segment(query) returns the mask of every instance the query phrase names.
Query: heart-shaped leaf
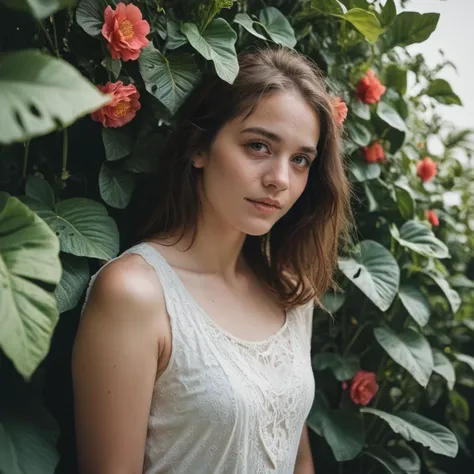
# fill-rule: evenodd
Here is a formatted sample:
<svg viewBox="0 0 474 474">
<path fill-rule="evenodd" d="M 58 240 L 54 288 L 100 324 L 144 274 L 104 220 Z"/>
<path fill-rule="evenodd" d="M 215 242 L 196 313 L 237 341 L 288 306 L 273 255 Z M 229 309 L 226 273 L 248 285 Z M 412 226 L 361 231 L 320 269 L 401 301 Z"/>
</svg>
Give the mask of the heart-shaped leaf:
<svg viewBox="0 0 474 474">
<path fill-rule="evenodd" d="M 102 28 L 105 21 L 104 16 L 104 12 L 107 5 L 95 0 L 80 0 L 76 12 L 76 20 L 86 33 L 94 37 L 100 37 Z"/>
<path fill-rule="evenodd" d="M 55 198 L 53 189 L 50 185 L 46 180 L 34 175 L 29 176 L 25 185 L 25 191 L 26 195 L 39 201 L 43 202 L 47 207 L 53 208 L 55 203 Z"/>
<path fill-rule="evenodd" d="M 99 176 L 99 188 L 102 199 L 109 205 L 122 210 L 128 206 L 137 182 L 136 175 L 120 169 L 113 168 L 105 162 L 102 165 Z"/>
<path fill-rule="evenodd" d="M 40 20 L 50 16 L 61 9 L 74 6 L 77 0 L 1 0 L 1 2 L 8 7 L 31 13 L 36 19 Z"/>
<path fill-rule="evenodd" d="M 355 143 L 361 146 L 361 147 L 366 146 L 371 142 L 372 136 L 371 132 L 366 126 L 361 123 L 357 122 L 349 121 L 346 126 L 347 132 L 350 139 Z"/>
<path fill-rule="evenodd" d="M 290 23 L 284 15 L 275 7 L 268 7 L 261 10 L 259 16 L 259 21 L 273 42 L 292 48 L 296 45 L 297 39 L 296 41 L 295 33 Z"/>
<path fill-rule="evenodd" d="M 423 91 L 422 93 L 426 94 L 435 99 L 440 103 L 446 105 L 462 105 L 460 98 L 454 93 L 450 85 L 446 80 L 442 79 L 435 79 L 430 82 L 428 88 Z"/>
<path fill-rule="evenodd" d="M 108 260 L 116 256 L 119 250 L 119 236 L 116 223 L 107 213 L 106 209 L 102 204 L 87 198 L 72 198 L 58 203 L 53 210 L 36 200 L 23 198 L 23 201 L 43 219 L 57 235 L 59 239 L 61 251 L 79 256 Z"/>
<path fill-rule="evenodd" d="M 150 45 L 142 50 L 139 60 L 140 73 L 145 83 L 147 90 L 174 114 L 178 109 L 200 79 L 200 75 L 192 56 L 188 54 L 179 54 L 164 56 L 150 44 Z"/>
<path fill-rule="evenodd" d="M 397 333 L 387 327 L 374 328 L 374 335 L 377 341 L 394 361 L 406 369 L 421 386 L 426 387 L 434 367 L 433 356 L 429 342 L 420 334 L 413 329 L 409 328 Z"/>
<path fill-rule="evenodd" d="M 402 95 L 405 95 L 407 88 L 407 70 L 404 68 L 402 68 L 396 64 L 390 64 L 385 68 L 384 75 L 384 84 L 388 87 L 390 87 L 394 89 Z"/>
<path fill-rule="evenodd" d="M 408 441 L 412 440 L 417 442 L 428 448 L 435 453 L 451 457 L 456 457 L 458 450 L 458 443 L 454 434 L 449 430 L 443 426 L 418 414 L 411 412 L 399 412 L 396 416 L 373 408 L 361 408 L 361 412 L 375 415 L 387 422 L 395 433 L 399 433 L 402 437 Z"/>
<path fill-rule="evenodd" d="M 0 110 L 0 143 L 9 143 L 17 141 L 23 141 L 51 132 L 60 126 L 67 127 L 80 117 L 98 109 L 110 101 L 110 97 L 103 94 L 86 79 L 72 66 L 67 62 L 33 50 L 26 50 L 15 52 L 11 52 L 0 57 L 0 102 L 2 106 Z"/>
<path fill-rule="evenodd" d="M 369 105 L 364 103 L 359 100 L 352 100 L 351 104 L 349 109 L 351 113 L 364 120 L 370 120 L 371 116 L 370 108 Z"/>
<path fill-rule="evenodd" d="M 61 266 L 59 258 L 59 242 L 45 223 L 35 214 L 14 197 L 9 197 L 0 213 L 0 347 L 11 360 L 20 374 L 28 379 L 48 352 L 52 334 L 58 319 L 58 313 L 54 295 L 36 283 L 50 285 L 57 285 L 61 277 Z"/>
<path fill-rule="evenodd" d="M 360 161 L 356 160 L 350 163 L 350 170 L 352 181 L 360 182 L 364 182 L 376 179 L 380 176 L 381 172 L 380 164 L 375 163 L 367 163 Z"/>
<path fill-rule="evenodd" d="M 373 13 L 361 8 L 352 8 L 343 15 L 336 15 L 352 24 L 361 34 L 371 42 L 375 42 L 381 34 L 385 32 L 386 28 L 381 26 L 376 15 Z"/>
<path fill-rule="evenodd" d="M 106 159 L 109 161 L 116 161 L 129 156 L 132 152 L 134 145 L 133 139 L 126 133 L 119 129 L 107 128 L 103 127 L 102 130 L 102 138 L 105 150 Z"/>
<path fill-rule="evenodd" d="M 455 356 L 457 360 L 466 364 L 474 371 L 474 357 L 464 354 L 459 353 L 455 353 L 454 356 Z"/>
<path fill-rule="evenodd" d="M 189 42 L 205 59 L 213 61 L 218 76 L 223 80 L 232 84 L 238 74 L 239 68 L 235 46 L 237 35 L 228 23 L 223 18 L 219 18 L 212 21 L 202 33 L 200 33 L 196 24 L 192 23 L 184 23 L 181 27 L 181 31 L 185 35 Z"/>
<path fill-rule="evenodd" d="M 337 312 L 341 308 L 344 303 L 346 299 L 346 295 L 343 293 L 338 293 L 331 291 L 327 291 L 321 299 L 321 303 L 326 310 L 333 314 Z"/>
<path fill-rule="evenodd" d="M 456 379 L 455 371 L 453 365 L 445 355 L 441 352 L 439 350 L 433 349 L 434 368 L 433 371 L 442 376 L 447 382 L 449 390 L 453 390 Z"/>
<path fill-rule="evenodd" d="M 89 267 L 87 259 L 78 257 L 68 254 L 63 254 L 61 258 L 62 267 L 63 271 L 61 280 L 55 291 L 58 309 L 60 313 L 67 311 L 75 307 L 78 303 L 89 281 L 90 277 Z"/>
<path fill-rule="evenodd" d="M 457 312 L 461 304 L 461 299 L 458 292 L 451 288 L 447 280 L 442 277 L 437 276 L 432 273 L 428 271 L 421 271 L 421 273 L 427 276 L 432 279 L 435 283 L 442 291 L 446 297 L 454 314 Z"/>
<path fill-rule="evenodd" d="M 383 448 L 374 446 L 369 449 L 363 451 L 363 453 L 379 462 L 385 469 L 388 473 L 393 474 L 405 474 L 406 471 L 402 470 L 398 464 L 396 458 Z"/>
<path fill-rule="evenodd" d="M 426 257 L 446 258 L 450 257 L 449 251 L 446 245 L 436 237 L 432 231 L 427 226 L 420 222 L 412 220 L 405 222 L 399 232 L 395 225 L 393 224 L 390 230 L 391 234 L 400 244 L 400 245 Z"/>
<path fill-rule="evenodd" d="M 166 45 L 168 50 L 176 49 L 183 45 L 187 43 L 188 41 L 185 35 L 181 31 L 181 26 L 179 22 L 170 20 L 166 23 L 167 29 Z"/>
<path fill-rule="evenodd" d="M 401 215 L 405 219 L 412 219 L 414 216 L 416 206 L 414 196 L 409 187 L 402 184 L 395 183 L 394 187 L 395 195 L 396 202 Z"/>
<path fill-rule="evenodd" d="M 421 290 L 412 284 L 408 283 L 400 285 L 399 296 L 405 308 L 413 319 L 422 327 L 426 325 L 431 315 L 431 311 L 428 300 Z"/>
<path fill-rule="evenodd" d="M 400 131 L 405 132 L 406 128 L 405 123 L 398 113 L 394 108 L 383 102 L 379 102 L 377 109 L 377 114 L 379 118 L 392 127 Z"/>
<path fill-rule="evenodd" d="M 400 270 L 396 261 L 390 252 L 383 246 L 371 240 L 365 240 L 360 243 L 359 250 L 357 254 L 352 258 L 339 258 L 339 268 L 349 280 L 353 283 L 379 308 L 383 311 L 387 310 L 393 301 L 398 291 L 400 275 Z"/>
<path fill-rule="evenodd" d="M 343 356 L 339 354 L 331 353 L 321 353 L 313 355 L 312 359 L 312 365 L 314 369 L 319 371 L 330 368 L 337 380 L 342 381 L 348 380 L 352 378 L 360 368 L 359 359 L 354 355 Z"/>
<path fill-rule="evenodd" d="M 244 13 L 238 13 L 235 17 L 233 22 L 239 24 L 243 27 L 250 33 L 254 36 L 261 39 L 266 40 L 265 36 L 262 35 L 256 31 L 253 25 L 254 25 L 254 21 L 252 19 L 248 14 Z"/>
</svg>

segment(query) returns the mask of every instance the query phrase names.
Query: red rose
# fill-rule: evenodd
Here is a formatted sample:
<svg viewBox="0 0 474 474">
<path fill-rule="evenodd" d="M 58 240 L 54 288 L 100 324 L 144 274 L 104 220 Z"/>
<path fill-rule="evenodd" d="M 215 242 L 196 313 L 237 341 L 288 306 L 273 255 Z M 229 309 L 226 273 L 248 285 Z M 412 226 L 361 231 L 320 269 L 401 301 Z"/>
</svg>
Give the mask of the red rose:
<svg viewBox="0 0 474 474">
<path fill-rule="evenodd" d="M 121 80 L 115 83 L 108 82 L 105 86 L 97 85 L 101 91 L 112 95 L 111 101 L 97 111 L 91 114 L 91 118 L 96 121 L 101 122 L 104 127 L 111 128 L 121 127 L 131 121 L 135 116 L 137 111 L 142 107 L 138 100 L 140 95 L 135 86 L 131 84 L 126 87 Z"/>
<path fill-rule="evenodd" d="M 435 177 L 437 173 L 437 167 L 436 163 L 432 161 L 431 157 L 426 157 L 417 163 L 417 175 L 421 178 L 423 182 L 428 181 Z"/>
<path fill-rule="evenodd" d="M 348 110 L 346 103 L 342 101 L 343 100 L 339 97 L 332 97 L 331 99 L 333 104 L 334 110 L 334 115 L 336 122 L 339 126 L 341 126 L 345 120 L 347 116 Z"/>
<path fill-rule="evenodd" d="M 139 57 L 141 49 L 149 44 L 149 40 L 145 37 L 150 33 L 150 26 L 148 22 L 142 18 L 142 14 L 139 8 L 132 4 L 118 3 L 115 11 L 110 5 L 105 8 L 104 17 L 105 22 L 102 28 L 102 34 L 108 43 L 107 46 L 113 59 L 135 60 Z"/>
<path fill-rule="evenodd" d="M 425 214 L 425 218 L 434 226 L 438 226 L 439 224 L 439 219 L 436 213 L 432 210 L 426 210 Z"/>
<path fill-rule="evenodd" d="M 376 377 L 375 373 L 362 370 L 359 370 L 353 378 L 351 382 L 350 392 L 350 396 L 353 402 L 356 404 L 365 406 L 369 404 L 372 399 L 376 394 L 379 388 L 376 382 Z"/>
<path fill-rule="evenodd" d="M 382 85 L 378 78 L 377 78 L 372 70 L 369 70 L 363 78 L 361 79 L 356 88 L 356 97 L 364 103 L 368 104 L 372 104 L 377 103 L 380 99 L 381 95 L 386 91 L 386 87 Z"/>
<path fill-rule="evenodd" d="M 375 142 L 370 145 L 363 148 L 363 152 L 365 157 L 365 161 L 369 163 L 385 162 L 386 160 L 385 154 L 382 146 L 379 142 Z"/>
</svg>

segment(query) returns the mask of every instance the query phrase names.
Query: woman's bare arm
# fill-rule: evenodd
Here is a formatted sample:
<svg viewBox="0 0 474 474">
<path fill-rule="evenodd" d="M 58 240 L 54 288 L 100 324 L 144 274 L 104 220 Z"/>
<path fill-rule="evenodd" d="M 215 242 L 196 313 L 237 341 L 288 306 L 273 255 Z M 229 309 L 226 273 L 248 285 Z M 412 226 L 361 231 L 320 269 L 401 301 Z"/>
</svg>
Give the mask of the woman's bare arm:
<svg viewBox="0 0 474 474">
<path fill-rule="evenodd" d="M 304 425 L 302 433 L 298 450 L 295 469 L 294 474 L 314 474 L 314 466 L 310 447 L 309 440 L 308 429 L 306 425 Z"/>
<path fill-rule="evenodd" d="M 96 281 L 79 327 L 74 347 L 72 364 L 76 428 L 79 470 L 80 474 L 142 474 L 148 420 L 153 389 L 156 377 L 162 331 L 160 326 L 165 310 L 162 288 L 153 269 L 137 255 L 127 255 L 112 263 L 99 274 Z"/>
</svg>

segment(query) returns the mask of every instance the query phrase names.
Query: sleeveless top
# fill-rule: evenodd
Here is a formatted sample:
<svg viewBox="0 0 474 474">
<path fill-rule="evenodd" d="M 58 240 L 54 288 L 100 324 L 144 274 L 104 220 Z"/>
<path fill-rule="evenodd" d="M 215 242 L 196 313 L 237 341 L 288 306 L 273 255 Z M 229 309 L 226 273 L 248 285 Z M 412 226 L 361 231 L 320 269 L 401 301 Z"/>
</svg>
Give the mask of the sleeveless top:
<svg viewBox="0 0 474 474">
<path fill-rule="evenodd" d="M 145 242 L 127 249 L 122 255 L 129 253 L 138 254 L 154 268 L 162 286 L 172 331 L 172 349 L 168 366 L 155 382 L 149 418 L 143 474 L 293 474 L 302 430 L 312 404 L 315 390 L 310 355 L 313 303 L 287 311 L 285 323 L 278 332 L 262 341 L 244 341 L 218 327 L 196 302 L 173 269 L 155 248 Z M 86 302 L 95 279 L 99 271 L 91 279 L 86 296 Z"/>
</svg>

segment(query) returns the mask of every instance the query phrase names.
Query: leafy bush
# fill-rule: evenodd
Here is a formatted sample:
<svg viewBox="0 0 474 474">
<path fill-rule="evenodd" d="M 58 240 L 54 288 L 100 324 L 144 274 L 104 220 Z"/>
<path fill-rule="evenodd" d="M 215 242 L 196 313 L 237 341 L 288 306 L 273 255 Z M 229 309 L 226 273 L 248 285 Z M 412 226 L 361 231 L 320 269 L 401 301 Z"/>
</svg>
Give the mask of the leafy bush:
<svg viewBox="0 0 474 474">
<path fill-rule="evenodd" d="M 468 456 L 469 406 L 466 396 L 472 398 L 474 357 L 463 352 L 472 343 L 474 291 L 474 228 L 470 130 L 455 130 L 437 114 L 436 104 L 461 105 L 461 100 L 438 74 L 451 63 L 446 60 L 432 71 L 421 55 L 411 56 L 405 47 L 427 40 L 436 27 L 439 15 L 396 11 L 394 1 L 340 0 L 206 0 L 122 0 L 57 0 L 0 0 L 1 35 L 0 86 L 0 473 L 53 472 L 58 462 L 58 423 L 66 440 L 71 407 L 60 409 L 58 403 L 69 396 L 69 356 L 81 299 L 93 269 L 118 254 L 128 240 L 131 198 L 142 177 L 154 170 L 154 159 L 173 124 L 176 112 L 204 73 L 212 72 L 231 83 L 238 72 L 236 53 L 253 44 L 274 44 L 297 49 L 312 58 L 323 70 L 345 129 L 344 151 L 353 186 L 358 241 L 352 253 L 339 260 L 339 291 L 325 294 L 323 302 L 334 318 L 315 310 L 313 353 L 317 392 L 308 422 L 317 469 L 332 472 L 452 472 L 459 445 Z M 113 23 L 105 20 L 127 5 L 139 8 L 144 20 L 129 16 L 119 24 L 125 36 L 141 31 L 141 40 L 127 46 L 114 43 Z M 443 142 L 442 153 L 434 154 L 429 141 L 435 136 Z M 445 193 L 457 191 L 459 204 L 446 202 Z M 460 150 L 468 159 L 458 160 Z"/>
</svg>

